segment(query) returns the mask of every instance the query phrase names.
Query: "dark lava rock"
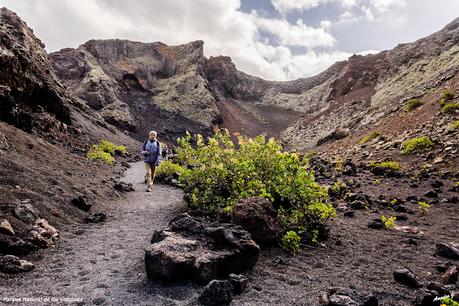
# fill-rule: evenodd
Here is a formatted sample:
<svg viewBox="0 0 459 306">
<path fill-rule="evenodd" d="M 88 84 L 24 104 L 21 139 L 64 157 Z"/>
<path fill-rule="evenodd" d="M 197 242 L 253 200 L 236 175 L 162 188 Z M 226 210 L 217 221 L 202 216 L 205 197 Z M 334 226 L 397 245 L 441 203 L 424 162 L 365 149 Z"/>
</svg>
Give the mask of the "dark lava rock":
<svg viewBox="0 0 459 306">
<path fill-rule="evenodd" d="M 200 295 L 198 300 L 202 305 L 209 306 L 229 305 L 233 298 L 233 287 L 229 280 L 212 280 L 205 288 L 201 295 Z"/>
<path fill-rule="evenodd" d="M 438 193 L 436 191 L 432 190 L 429 191 L 424 194 L 424 195 L 429 198 L 438 198 Z"/>
<path fill-rule="evenodd" d="M 428 290 L 432 290 L 436 292 L 440 295 L 448 295 L 450 294 L 449 290 L 445 288 L 445 287 L 438 283 L 434 282 L 430 282 L 426 287 Z"/>
<path fill-rule="evenodd" d="M 90 214 L 85 217 L 84 222 L 87 223 L 100 223 L 105 221 L 107 217 L 105 213 L 100 212 L 98 213 Z"/>
<path fill-rule="evenodd" d="M 357 201 L 354 201 L 350 203 L 350 207 L 353 209 L 363 209 L 367 208 L 366 202 L 359 200 L 355 200 Z"/>
<path fill-rule="evenodd" d="M 4 273 L 13 274 L 17 273 L 30 271 L 34 269 L 34 265 L 30 262 L 25 260 L 21 260 L 21 259 L 15 256 L 11 255 L 6 255 L 4 256 L 0 256 L 0 271 Z"/>
<path fill-rule="evenodd" d="M 454 264 L 450 261 L 447 261 L 441 264 L 437 265 L 437 271 L 441 273 L 447 272 L 446 271 L 447 269 L 453 265 Z"/>
<path fill-rule="evenodd" d="M 14 215 L 20 220 L 26 223 L 33 223 L 39 216 L 39 215 L 38 211 L 34 208 L 32 204 L 30 204 L 30 200 L 25 200 L 17 204 L 14 210 Z"/>
<path fill-rule="evenodd" d="M 233 209 L 232 218 L 233 223 L 241 226 L 252 235 L 252 238 L 258 243 L 263 244 L 275 240 L 278 236 L 281 230 L 279 220 L 276 209 L 273 206 L 269 200 L 257 197 L 240 200 Z"/>
<path fill-rule="evenodd" d="M 71 200 L 71 204 L 84 211 L 88 211 L 91 209 L 92 205 L 93 204 L 88 203 L 88 202 L 85 196 L 79 196 Z"/>
<path fill-rule="evenodd" d="M 229 280 L 231 283 L 233 287 L 233 293 L 237 295 L 242 293 L 247 287 L 248 283 L 248 279 L 244 275 L 230 274 L 229 276 Z"/>
<path fill-rule="evenodd" d="M 351 175 L 355 175 L 357 173 L 357 169 L 355 164 L 350 160 L 346 160 L 343 166 L 343 170 L 342 173 L 349 176 Z"/>
<path fill-rule="evenodd" d="M 114 188 L 119 191 L 123 192 L 127 192 L 136 191 L 131 183 L 127 183 L 120 181 L 119 181 L 114 184 Z"/>
<path fill-rule="evenodd" d="M 446 285 L 450 284 L 454 284 L 457 282 L 458 278 L 459 270 L 458 266 L 454 265 L 453 265 L 446 270 L 442 277 L 442 283 Z"/>
<path fill-rule="evenodd" d="M 345 211 L 343 215 L 346 217 L 354 217 L 355 213 L 354 215 L 354 211 Z"/>
<path fill-rule="evenodd" d="M 184 280 L 191 280 L 198 283 L 207 283 L 212 279 L 228 277 L 230 273 L 240 273 L 254 266 L 258 260 L 260 250 L 258 245 L 252 240 L 250 234 L 239 226 L 232 224 L 208 223 L 201 221 L 185 213 L 179 215 L 172 220 L 167 228 L 154 234 L 153 243 L 145 249 L 145 266 L 148 277 L 167 281 Z"/>
<path fill-rule="evenodd" d="M 395 280 L 400 283 L 413 288 L 418 288 L 422 287 L 418 280 L 412 271 L 407 268 L 400 268 L 395 271 L 394 271 L 393 275 Z"/>
<path fill-rule="evenodd" d="M 400 214 L 396 215 L 396 220 L 399 221 L 404 221 L 408 220 L 408 215 L 404 214 Z"/>
<path fill-rule="evenodd" d="M 365 203 L 366 206 L 370 206 L 372 202 L 372 200 L 370 196 L 364 193 L 350 193 L 346 196 L 345 200 L 350 203 L 357 201 L 359 201 Z"/>
<path fill-rule="evenodd" d="M 368 224 L 369 229 L 370 228 L 377 229 L 382 229 L 384 228 L 384 224 L 383 224 L 381 219 L 375 219 L 371 220 Z"/>
<path fill-rule="evenodd" d="M 439 188 L 443 186 L 444 186 L 443 182 L 437 180 L 433 182 L 432 181 L 431 186 L 434 188 Z"/>
<path fill-rule="evenodd" d="M 440 306 L 442 302 L 438 301 L 435 301 L 435 298 L 438 296 L 436 292 L 432 290 L 421 289 L 415 300 L 415 306 Z"/>
<path fill-rule="evenodd" d="M 364 291 L 358 291 L 354 289 L 346 288 L 341 288 L 339 289 L 334 289 L 330 291 L 328 298 L 328 306 L 378 306 L 378 301 L 376 297 L 370 292 Z"/>
<path fill-rule="evenodd" d="M 436 245 L 436 254 L 443 257 L 457 260 L 458 258 L 459 260 L 459 250 L 456 246 L 451 243 L 440 243 Z"/>
<path fill-rule="evenodd" d="M 16 237 L 12 237 L 1 235 L 0 236 L 0 253 L 5 254 L 21 255 L 25 255 L 38 249 L 38 247 L 34 244 L 28 241 L 25 241 Z"/>
</svg>

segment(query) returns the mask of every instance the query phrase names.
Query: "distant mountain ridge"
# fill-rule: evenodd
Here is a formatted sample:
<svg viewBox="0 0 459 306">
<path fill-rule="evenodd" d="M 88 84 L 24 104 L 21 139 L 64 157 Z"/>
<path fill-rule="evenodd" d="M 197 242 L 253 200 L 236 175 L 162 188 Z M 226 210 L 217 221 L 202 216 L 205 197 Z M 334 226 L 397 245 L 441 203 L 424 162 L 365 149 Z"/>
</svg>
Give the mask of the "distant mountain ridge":
<svg viewBox="0 0 459 306">
<path fill-rule="evenodd" d="M 67 48 L 50 55 L 56 74 L 75 96 L 100 113 L 106 121 L 131 132 L 135 137 L 140 138 L 151 128 L 157 129 L 166 139 L 171 140 L 189 130 L 209 135 L 214 127 L 223 127 L 252 136 L 261 133 L 279 137 L 291 148 L 306 150 L 333 139 L 343 137 L 355 130 L 374 122 L 399 108 L 405 100 L 422 95 L 428 89 L 439 87 L 459 71 L 459 17 L 437 33 L 412 43 L 400 45 L 392 50 L 365 56 L 355 55 L 344 61 L 336 63 L 325 71 L 313 77 L 283 82 L 268 81 L 243 73 L 236 68 L 230 57 L 222 56 L 205 58 L 203 54 L 203 41 L 197 41 L 177 46 L 168 46 L 162 43 L 145 43 L 122 40 L 91 40 L 76 49 Z"/>
</svg>

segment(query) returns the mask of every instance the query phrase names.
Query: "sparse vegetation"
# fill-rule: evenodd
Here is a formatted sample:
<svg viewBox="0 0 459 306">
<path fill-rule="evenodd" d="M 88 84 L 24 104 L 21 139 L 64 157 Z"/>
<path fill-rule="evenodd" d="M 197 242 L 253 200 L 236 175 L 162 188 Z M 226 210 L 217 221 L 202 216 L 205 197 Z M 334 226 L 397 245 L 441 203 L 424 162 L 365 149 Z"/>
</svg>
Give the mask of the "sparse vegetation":
<svg viewBox="0 0 459 306">
<path fill-rule="evenodd" d="M 178 138 L 177 157 L 178 163 L 187 170 L 180 175 L 180 182 L 184 187 L 186 201 L 190 207 L 203 209 L 212 214 L 219 213 L 228 213 L 240 199 L 255 196 L 263 197 L 268 199 L 279 207 L 278 214 L 285 233 L 292 231 L 299 235 L 304 232 L 313 233 L 315 229 L 322 228 L 328 219 L 335 217 L 336 213 L 334 209 L 330 204 L 326 204 L 328 197 L 326 189 L 315 182 L 313 172 L 307 169 L 296 153 L 284 152 L 279 144 L 273 139 L 266 140 L 264 136 L 259 136 L 253 139 L 242 136 L 238 137 L 239 146 L 237 149 L 227 131 L 218 131 L 215 135 L 205 141 L 201 135 L 191 136 L 188 132 L 186 137 Z"/>
<path fill-rule="evenodd" d="M 362 138 L 359 142 L 360 145 L 365 144 L 373 140 L 374 139 L 378 138 L 381 134 L 381 133 L 377 131 L 373 131 Z"/>
<path fill-rule="evenodd" d="M 442 92 L 441 99 L 442 99 L 446 101 L 448 101 L 454 99 L 455 95 L 453 91 L 451 89 L 447 88 Z"/>
<path fill-rule="evenodd" d="M 407 111 L 411 111 L 415 109 L 423 104 L 420 100 L 421 99 L 416 98 L 415 99 L 411 99 L 407 101 L 406 105 L 407 109 Z"/>
<path fill-rule="evenodd" d="M 418 207 L 420 212 L 422 215 L 426 215 L 430 207 L 430 205 L 428 203 L 421 201 L 418 202 Z"/>
<path fill-rule="evenodd" d="M 431 150 L 433 148 L 434 144 L 430 139 L 430 138 L 426 136 L 422 136 L 420 137 L 416 137 L 408 140 L 402 143 L 401 149 L 401 153 L 404 154 L 411 154 L 420 153 Z"/>
<path fill-rule="evenodd" d="M 301 238 L 295 231 L 289 231 L 283 235 L 281 242 L 283 247 L 288 250 L 294 254 L 298 252 L 300 248 L 300 244 Z"/>
<path fill-rule="evenodd" d="M 97 144 L 93 144 L 87 154 L 87 157 L 92 160 L 100 160 L 108 164 L 112 164 L 116 161 L 113 156 L 117 155 L 120 156 L 127 156 L 128 152 L 126 147 L 121 145 L 116 145 L 106 140 L 102 140 Z"/>
<path fill-rule="evenodd" d="M 369 166 L 372 167 L 378 167 L 388 169 L 390 169 L 394 171 L 399 171 L 401 168 L 398 162 L 394 161 L 385 161 L 383 162 L 373 162 L 369 163 Z"/>
<path fill-rule="evenodd" d="M 441 303 L 443 303 L 439 306 L 459 306 L 459 303 L 453 300 L 450 296 L 446 296 L 441 299 Z"/>
<path fill-rule="evenodd" d="M 380 217 L 385 229 L 391 229 L 395 228 L 396 225 L 395 220 L 396 222 L 396 217 L 386 217 L 385 215 L 381 215 L 381 217 Z"/>
<path fill-rule="evenodd" d="M 155 175 L 158 180 L 163 180 L 168 177 L 171 177 L 176 175 L 179 177 L 180 175 L 186 171 L 186 169 L 180 165 L 172 162 L 168 160 L 166 160 L 159 165 L 156 170 Z"/>
<path fill-rule="evenodd" d="M 349 192 L 349 188 L 346 183 L 345 184 L 342 180 L 338 179 L 330 188 L 329 192 L 330 196 L 332 196 L 336 198 L 344 198 L 345 195 Z"/>
<path fill-rule="evenodd" d="M 459 108 L 459 103 L 447 103 L 443 106 L 442 111 L 443 113 L 450 114 L 454 114 Z"/>
<path fill-rule="evenodd" d="M 456 120 L 449 124 L 447 128 L 450 130 L 455 130 L 459 129 L 459 120 Z"/>
<path fill-rule="evenodd" d="M 381 184 L 382 183 L 381 179 L 375 179 L 373 182 L 373 184 L 377 186 Z"/>
</svg>

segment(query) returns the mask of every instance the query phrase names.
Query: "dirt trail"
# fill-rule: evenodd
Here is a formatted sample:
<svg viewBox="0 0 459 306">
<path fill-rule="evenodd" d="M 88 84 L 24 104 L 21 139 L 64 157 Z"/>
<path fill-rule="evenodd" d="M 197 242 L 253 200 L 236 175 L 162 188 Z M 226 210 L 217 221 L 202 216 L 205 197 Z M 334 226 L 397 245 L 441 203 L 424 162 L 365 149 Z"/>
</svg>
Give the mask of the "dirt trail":
<svg viewBox="0 0 459 306">
<path fill-rule="evenodd" d="M 149 241 L 154 230 L 164 227 L 170 219 L 182 206 L 182 190 L 163 185 L 155 185 L 152 193 L 145 193 L 145 185 L 141 182 L 143 177 L 143 162 L 133 163 L 127 171 L 123 181 L 134 184 L 136 191 L 128 194 L 125 198 L 114 201 L 106 222 L 101 224 L 82 224 L 71 233 L 61 233 L 61 240 L 54 249 L 46 250 L 43 255 L 45 259 L 38 262 L 35 270 L 29 273 L 17 275 L 2 281 L 0 288 L 0 305 L 5 297 L 12 298 L 82 298 L 81 305 L 181 305 L 197 294 L 197 287 L 188 283 L 173 285 L 167 285 L 147 280 L 144 270 L 143 255 L 143 248 Z M 55 305 L 57 302 L 43 302 L 39 303 L 23 302 L 24 305 L 37 304 Z"/>
</svg>

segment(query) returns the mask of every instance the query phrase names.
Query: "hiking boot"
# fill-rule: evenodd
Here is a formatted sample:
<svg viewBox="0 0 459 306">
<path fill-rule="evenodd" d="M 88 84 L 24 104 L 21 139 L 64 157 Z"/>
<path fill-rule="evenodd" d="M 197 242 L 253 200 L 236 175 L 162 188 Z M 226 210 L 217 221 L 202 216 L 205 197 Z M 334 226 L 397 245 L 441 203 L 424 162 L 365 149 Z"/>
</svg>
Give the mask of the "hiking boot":
<svg viewBox="0 0 459 306">
<path fill-rule="evenodd" d="M 152 192 L 152 188 L 153 187 L 149 186 L 146 191 L 147 192 Z"/>
</svg>

